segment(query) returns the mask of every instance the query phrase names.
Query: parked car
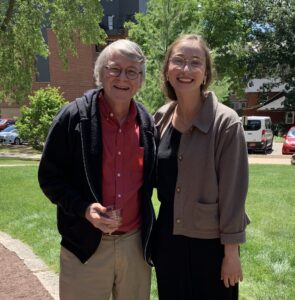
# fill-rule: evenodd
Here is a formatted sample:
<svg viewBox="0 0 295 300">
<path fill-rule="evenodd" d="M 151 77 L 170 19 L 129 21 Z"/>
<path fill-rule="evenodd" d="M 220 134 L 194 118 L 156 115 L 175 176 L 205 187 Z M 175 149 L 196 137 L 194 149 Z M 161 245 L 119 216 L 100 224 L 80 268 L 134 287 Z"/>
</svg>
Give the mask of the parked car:
<svg viewBox="0 0 295 300">
<path fill-rule="evenodd" d="M 17 130 L 15 126 L 13 125 L 11 125 L 0 132 L 0 142 L 3 143 L 7 135 L 11 134 L 12 132 L 16 132 Z"/>
<path fill-rule="evenodd" d="M 1 119 L 0 120 L 0 131 L 1 131 L 9 126 L 14 125 L 16 121 L 15 119 L 9 118 L 3 118 Z"/>
<path fill-rule="evenodd" d="M 286 135 L 284 135 L 285 140 L 284 140 L 282 148 L 282 154 L 291 154 L 295 153 L 295 126 L 294 126 L 292 127 L 291 127 Z"/>
<path fill-rule="evenodd" d="M 270 117 L 266 116 L 246 116 L 240 118 L 243 124 L 244 131 L 245 137 L 247 144 L 248 151 L 261 151 L 267 154 L 267 151 L 272 149 L 273 143 L 273 139 L 272 122 Z"/>
<path fill-rule="evenodd" d="M 14 130 L 8 133 L 4 139 L 4 143 L 11 144 L 19 145 L 23 143 L 22 142 L 21 138 L 20 138 L 17 130 Z"/>
</svg>

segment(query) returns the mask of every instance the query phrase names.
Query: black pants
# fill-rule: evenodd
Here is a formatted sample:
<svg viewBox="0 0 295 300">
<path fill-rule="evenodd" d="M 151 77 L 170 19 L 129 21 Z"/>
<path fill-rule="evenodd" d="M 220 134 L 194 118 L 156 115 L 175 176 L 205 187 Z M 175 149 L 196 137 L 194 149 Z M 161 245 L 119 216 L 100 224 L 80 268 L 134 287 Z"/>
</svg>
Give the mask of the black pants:
<svg viewBox="0 0 295 300">
<path fill-rule="evenodd" d="M 220 244 L 220 239 L 198 239 L 172 235 L 171 231 L 165 225 L 161 226 L 157 223 L 153 238 L 153 260 L 155 265 L 158 287 L 159 300 L 234 300 L 238 299 L 238 283 L 234 287 L 226 288 L 221 278 L 221 265 L 224 254 L 224 246 Z"/>
</svg>

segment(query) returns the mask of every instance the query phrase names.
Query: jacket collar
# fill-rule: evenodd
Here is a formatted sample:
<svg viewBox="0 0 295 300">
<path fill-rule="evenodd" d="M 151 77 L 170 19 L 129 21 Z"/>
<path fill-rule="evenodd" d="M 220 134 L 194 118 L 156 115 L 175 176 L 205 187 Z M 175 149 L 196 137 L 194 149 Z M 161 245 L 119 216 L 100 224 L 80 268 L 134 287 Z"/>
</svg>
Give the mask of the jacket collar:
<svg viewBox="0 0 295 300">
<path fill-rule="evenodd" d="M 206 133 L 208 132 L 214 120 L 217 108 L 218 102 L 216 95 L 212 92 L 206 92 L 204 96 L 204 103 L 201 109 L 198 114 L 195 118 L 193 122 L 193 126 L 199 129 L 201 132 Z M 160 132 L 164 131 L 169 123 L 171 122 L 171 118 L 174 110 L 177 104 L 177 101 L 172 101 L 159 109 L 155 116 L 156 126 L 160 126 Z"/>
<path fill-rule="evenodd" d="M 202 107 L 200 111 L 196 117 L 193 122 L 193 126 L 199 129 L 201 132 L 206 133 L 208 132 L 214 120 L 217 108 L 218 102 L 216 95 L 212 92 L 207 92 L 204 96 L 204 102 Z"/>
</svg>

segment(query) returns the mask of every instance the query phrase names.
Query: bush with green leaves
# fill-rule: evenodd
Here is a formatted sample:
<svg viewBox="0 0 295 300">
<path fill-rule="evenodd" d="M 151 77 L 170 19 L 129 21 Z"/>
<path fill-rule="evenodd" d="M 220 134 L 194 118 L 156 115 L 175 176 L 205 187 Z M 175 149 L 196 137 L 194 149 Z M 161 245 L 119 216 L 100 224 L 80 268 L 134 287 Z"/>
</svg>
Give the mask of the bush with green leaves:
<svg viewBox="0 0 295 300">
<path fill-rule="evenodd" d="M 16 124 L 21 138 L 34 148 L 38 150 L 42 150 L 46 138 L 50 127 L 53 120 L 55 116 L 62 106 L 67 102 L 60 92 L 58 88 L 48 86 L 47 88 L 37 90 L 32 96 L 29 96 L 29 106 L 25 106 L 21 108 L 21 116 Z"/>
</svg>

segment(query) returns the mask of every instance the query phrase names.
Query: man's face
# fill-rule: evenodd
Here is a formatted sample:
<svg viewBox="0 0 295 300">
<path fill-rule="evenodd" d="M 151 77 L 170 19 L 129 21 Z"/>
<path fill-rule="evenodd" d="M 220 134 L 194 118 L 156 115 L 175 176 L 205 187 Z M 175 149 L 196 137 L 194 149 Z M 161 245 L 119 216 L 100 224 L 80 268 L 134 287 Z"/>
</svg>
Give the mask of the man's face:
<svg viewBox="0 0 295 300">
<path fill-rule="evenodd" d="M 133 97 L 137 92 L 141 85 L 142 76 L 141 71 L 141 63 L 129 60 L 126 56 L 115 50 L 113 50 L 111 55 L 108 60 L 106 65 L 102 71 L 102 77 L 101 81 L 104 89 L 104 94 L 105 98 L 109 103 L 113 105 L 126 103 L 128 105 Z M 133 79 L 129 79 L 136 77 L 138 78 Z"/>
</svg>

